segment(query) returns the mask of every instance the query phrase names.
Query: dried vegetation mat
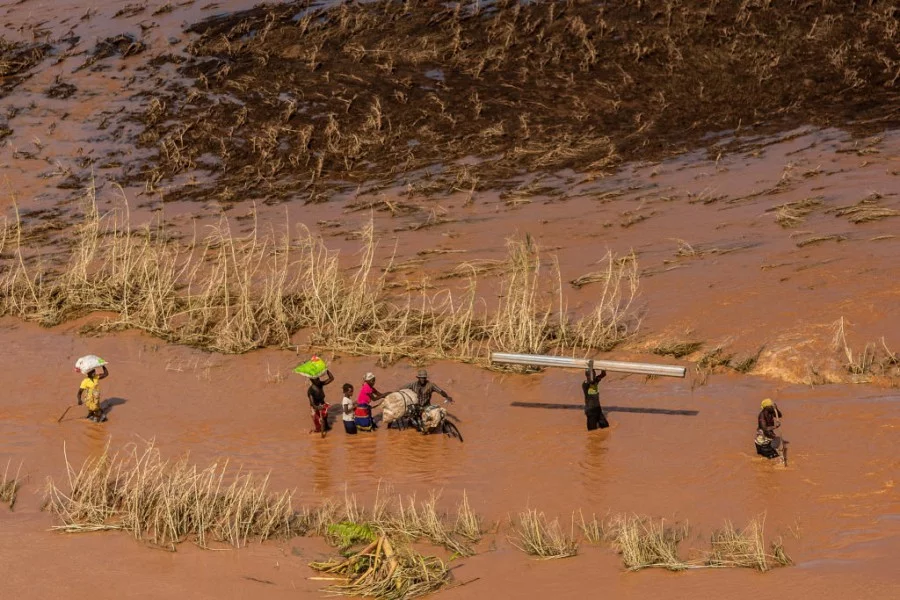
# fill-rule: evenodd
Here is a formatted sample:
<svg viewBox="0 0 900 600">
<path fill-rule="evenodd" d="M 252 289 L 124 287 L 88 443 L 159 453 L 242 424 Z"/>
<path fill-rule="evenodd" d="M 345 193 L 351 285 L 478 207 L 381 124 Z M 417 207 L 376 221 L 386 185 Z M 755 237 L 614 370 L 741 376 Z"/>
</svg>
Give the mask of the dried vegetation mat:
<svg viewBox="0 0 900 600">
<path fill-rule="evenodd" d="M 168 341 L 226 353 L 238 353 L 265 346 L 290 346 L 292 336 L 300 330 L 310 330 L 310 343 L 322 348 L 379 357 L 388 362 L 404 357 L 481 360 L 489 350 L 541 353 L 579 348 L 608 350 L 635 333 L 640 321 L 632 307 L 639 284 L 636 260 L 607 255 L 604 284 L 580 318 L 568 313 L 556 265 L 544 260 L 531 238 L 508 240 L 508 257 L 496 270 L 503 290 L 494 308 L 476 294 L 478 279 L 473 269 L 464 289 L 392 293 L 387 277 L 391 270 L 390 262 L 379 275 L 375 267 L 376 237 L 372 221 L 362 227 L 354 268 L 345 271 L 340 256 L 303 226 L 264 230 L 256 224 L 246 233 L 234 233 L 230 222 L 224 218 L 204 236 L 186 240 L 173 237 L 164 223 L 154 222 L 135 229 L 129 224 L 127 203 L 105 214 L 99 214 L 93 188 L 89 188 L 83 200 L 83 216 L 66 248 L 54 253 L 27 243 L 27 229 L 19 220 L 0 229 L 0 315 L 10 315 L 50 326 L 99 310 L 116 315 L 93 327 L 102 330 L 139 329 Z"/>
<path fill-rule="evenodd" d="M 629 160 L 657 158 L 713 142 L 705 133 L 785 128 L 803 124 L 879 128 L 898 123 L 898 9 L 894 1 L 873 0 L 848 11 L 842 3 L 712 2 L 705 0 L 650 0 L 639 2 L 460 2 L 379 0 L 323 6 L 307 1 L 266 5 L 211 18 L 187 27 L 193 35 L 187 57 L 168 55 L 184 78 L 167 77 L 168 87 L 142 95 L 144 111 L 127 118 L 141 122 L 137 143 L 156 152 L 154 159 L 128 167 L 128 176 L 167 197 L 213 198 L 226 203 L 264 194 L 269 202 L 302 194 L 312 202 L 364 186 L 400 185 L 426 194 L 521 188 L 520 173 L 556 173 L 565 168 L 602 174 Z M 191 171 L 209 173 L 195 185 L 172 185 L 178 176 Z M 540 190 L 510 191 L 507 200 L 517 204 Z M 423 186 L 419 180 L 436 164 L 442 168 Z"/>
</svg>

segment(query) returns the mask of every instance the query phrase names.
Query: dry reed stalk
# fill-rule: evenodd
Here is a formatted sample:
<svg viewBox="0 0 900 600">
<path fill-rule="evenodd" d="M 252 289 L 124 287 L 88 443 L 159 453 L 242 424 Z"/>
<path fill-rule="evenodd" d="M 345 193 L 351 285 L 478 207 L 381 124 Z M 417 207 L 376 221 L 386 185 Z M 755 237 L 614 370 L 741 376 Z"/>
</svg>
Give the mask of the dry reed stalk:
<svg viewBox="0 0 900 600">
<path fill-rule="evenodd" d="M 3 474 L 2 479 L 0 479 L 0 503 L 6 503 L 11 511 L 14 509 L 21 483 L 20 478 L 22 465 L 21 462 L 14 476 L 10 476 L 10 462 L 8 461 Z"/>
<path fill-rule="evenodd" d="M 611 535 L 608 526 L 608 522 L 597 518 L 596 515 L 592 515 L 590 521 L 586 520 L 583 512 L 579 510 L 580 525 L 579 526 L 586 541 L 591 544 L 598 544 L 611 540 Z"/>
<path fill-rule="evenodd" d="M 548 522 L 543 512 L 539 512 L 533 508 L 520 513 L 513 525 L 513 532 L 509 539 L 511 544 L 525 553 L 545 559 L 556 559 L 574 556 L 577 554 L 577 545 L 572 534 L 567 535 L 562 529 L 558 519 Z"/>
<path fill-rule="evenodd" d="M 605 264 L 605 275 L 600 293 L 596 296 L 591 311 L 574 325 L 574 337 L 573 344 L 581 347 L 608 350 L 633 334 L 640 325 L 640 321 L 633 312 L 633 305 L 637 297 L 639 285 L 639 272 L 636 255 L 632 253 L 620 258 L 608 251 L 603 260 Z"/>
<path fill-rule="evenodd" d="M 695 567 L 678 557 L 678 543 L 687 536 L 687 525 L 674 528 L 666 527 L 664 519 L 657 522 L 646 517 L 617 515 L 609 525 L 614 546 L 622 556 L 626 567 L 630 570 L 637 570 L 650 567 L 659 567 L 674 571 Z"/>
<path fill-rule="evenodd" d="M 758 519 L 753 519 L 744 530 L 738 531 L 730 521 L 726 521 L 722 529 L 713 533 L 711 540 L 712 549 L 707 559 L 707 563 L 711 566 L 720 567 L 746 567 L 764 571 L 769 569 L 765 550 L 762 529 L 762 522 Z"/>
<path fill-rule="evenodd" d="M 109 447 L 99 456 L 87 459 L 77 471 L 66 458 L 68 484 L 65 490 L 48 479 L 45 507 L 61 522 L 54 529 L 67 532 L 107 530 L 125 530 L 137 539 L 174 549 L 176 544 L 191 538 L 203 548 L 214 542 L 222 542 L 237 547 L 243 546 L 252 538 L 263 540 L 273 537 L 291 537 L 306 531 L 306 520 L 292 509 L 290 492 L 272 494 L 268 490 L 268 476 L 261 479 L 250 474 L 228 473 L 228 463 L 214 464 L 202 469 L 190 464 L 186 457 L 173 463 L 164 460 L 151 442 L 141 449 L 134 445 L 125 455 L 109 453 Z"/>
</svg>

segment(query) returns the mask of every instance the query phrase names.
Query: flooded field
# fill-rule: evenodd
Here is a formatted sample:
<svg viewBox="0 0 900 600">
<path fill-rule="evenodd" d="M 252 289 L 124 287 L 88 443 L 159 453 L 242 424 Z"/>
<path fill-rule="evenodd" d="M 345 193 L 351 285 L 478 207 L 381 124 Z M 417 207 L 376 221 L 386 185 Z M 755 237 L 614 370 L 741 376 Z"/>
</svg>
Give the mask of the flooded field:
<svg viewBox="0 0 900 600">
<path fill-rule="evenodd" d="M 43 506 L 47 478 L 63 485 L 67 465 L 153 439 L 163 456 L 204 466 L 218 460 L 269 478 L 272 491 L 293 490 L 297 508 L 354 495 L 370 506 L 380 491 L 423 499 L 439 492 L 438 506 L 451 512 L 465 494 L 489 530 L 474 556 L 450 559 L 452 582 L 441 598 L 582 596 L 598 589 L 617 598 L 756 597 L 762 585 L 800 598 L 894 598 L 900 593 L 894 557 L 900 548 L 897 442 L 900 329 L 896 257 L 900 251 L 900 130 L 897 109 L 896 8 L 876 3 L 851 16 L 807 7 L 788 19 L 765 4 L 648 3 L 636 10 L 579 3 L 444 9 L 428 3 L 344 5 L 329 13 L 301 5 L 254 8 L 248 2 L 97 3 L 24 1 L 0 3 L 0 167 L 3 215 L 0 338 L 8 363 L 0 412 L 0 467 L 22 472 L 14 511 L 0 504 L 0 560 L 9 597 L 114 598 L 321 597 L 325 582 L 307 564 L 335 553 L 319 536 L 272 540 L 238 549 L 201 549 L 188 540 L 171 553 L 117 532 L 65 534 Z M 327 359 L 336 377 L 328 402 L 339 403 L 341 385 L 374 370 L 383 391 L 411 382 L 420 366 L 457 401 L 450 408 L 466 441 L 388 429 L 350 438 L 338 427 L 325 438 L 311 434 L 305 379 L 290 370 L 315 351 Z M 764 518 L 766 543 L 780 541 L 794 565 L 761 573 L 743 568 L 629 572 L 610 544 L 589 545 L 576 525 L 579 512 L 600 517 L 636 514 L 690 526 L 679 546 L 685 558 L 699 558 L 717 528 Z M 685 365 L 685 380 L 611 374 L 599 388 L 610 429 L 586 433 L 579 372 L 556 369 L 527 374 L 491 370 L 485 359 L 492 348 Z M 542 511 L 581 541 L 577 557 L 538 561 L 514 548 L 509 522 L 530 507 Z M 108 423 L 92 425 L 73 404 L 79 378 L 71 364 L 87 352 L 109 359 Z M 753 441 L 760 400 L 770 396 L 782 409 L 791 458 L 786 467 L 756 456 Z M 326 264 L 340 294 L 360 291 L 375 320 L 316 321 L 314 284 L 325 279 Z M 131 257 L 145 270 L 172 257 L 172 289 L 133 297 Z M 727 60 L 722 42 L 695 37 L 701 22 L 735 45 Z M 279 300 L 248 288 L 285 276 Z M 755 67 L 710 86 L 724 63 Z M 253 278 L 229 274 L 250 263 L 263 265 Z M 295 265 L 320 251 L 336 261 Z M 781 46 L 742 41 L 778 34 Z M 365 288 L 351 285 L 369 259 Z M 536 327 L 528 339 L 515 336 L 515 325 Z M 590 326 L 617 319 L 601 336 Z M 147 298 L 166 304 L 151 315 Z"/>
</svg>

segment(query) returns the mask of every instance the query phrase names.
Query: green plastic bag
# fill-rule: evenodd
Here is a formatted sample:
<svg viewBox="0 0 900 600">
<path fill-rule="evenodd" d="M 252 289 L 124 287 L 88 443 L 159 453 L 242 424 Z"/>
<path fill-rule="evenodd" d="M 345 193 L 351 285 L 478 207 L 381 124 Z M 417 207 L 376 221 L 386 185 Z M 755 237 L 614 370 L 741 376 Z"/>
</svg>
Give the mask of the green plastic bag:
<svg viewBox="0 0 900 600">
<path fill-rule="evenodd" d="M 327 370 L 327 366 L 325 362 L 317 356 L 313 356 L 307 361 L 294 367 L 294 372 L 310 378 L 315 378 L 325 374 Z"/>
</svg>

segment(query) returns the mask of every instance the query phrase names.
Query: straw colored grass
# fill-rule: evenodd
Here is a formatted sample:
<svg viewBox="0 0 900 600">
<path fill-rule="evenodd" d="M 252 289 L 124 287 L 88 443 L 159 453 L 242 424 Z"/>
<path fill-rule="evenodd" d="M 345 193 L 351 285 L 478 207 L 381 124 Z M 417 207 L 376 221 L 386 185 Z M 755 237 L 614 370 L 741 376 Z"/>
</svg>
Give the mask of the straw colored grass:
<svg viewBox="0 0 900 600">
<path fill-rule="evenodd" d="M 10 470 L 10 462 L 8 461 L 3 474 L 2 479 L 0 479 L 0 503 L 6 503 L 11 511 L 14 509 L 21 484 L 20 478 L 22 465 L 20 464 L 14 475 Z"/>
<path fill-rule="evenodd" d="M 676 571 L 684 570 L 692 566 L 679 557 L 678 545 L 687 536 L 687 525 L 667 526 L 665 520 L 655 520 L 634 515 L 618 515 L 613 520 L 610 526 L 613 538 L 613 545 L 622 556 L 625 565 L 630 571 L 653 567 Z"/>
<path fill-rule="evenodd" d="M 765 517 L 761 516 L 754 519 L 742 530 L 737 530 L 730 521 L 726 521 L 723 528 L 713 533 L 711 537 L 711 544 L 712 548 L 708 555 L 706 562 L 709 566 L 718 567 L 734 567 L 751 568 L 764 572 L 772 568 L 773 564 L 782 566 L 791 564 L 790 558 L 786 555 L 781 544 L 780 540 L 772 543 L 770 552 L 766 551 L 764 536 L 764 529 Z"/>
<path fill-rule="evenodd" d="M 569 557 L 577 555 L 578 546 L 573 533 L 567 534 L 562 528 L 558 520 L 548 521 L 543 512 L 532 509 L 520 512 L 512 526 L 512 531 L 508 538 L 511 544 L 527 554 L 545 559 L 556 559 Z"/>
<path fill-rule="evenodd" d="M 348 557 L 312 562 L 309 566 L 327 576 L 318 579 L 333 579 L 339 581 L 326 588 L 326 592 L 337 595 L 370 597 L 387 600 L 416 598 L 437 591 L 451 581 L 450 571 L 440 559 L 423 555 L 407 547 L 396 545 L 387 535 L 381 535 L 364 548 Z"/>
<path fill-rule="evenodd" d="M 340 256 L 303 226 L 262 229 L 255 219 L 248 233 L 235 233 L 226 218 L 189 240 L 175 239 L 161 221 L 133 229 L 126 201 L 107 213 L 99 213 L 94 187 L 88 188 L 83 199 L 83 219 L 77 224 L 70 248 L 53 255 L 42 255 L 42 250 L 24 245 L 25 232 L 20 220 L 3 229 L 0 247 L 0 313 L 51 326 L 98 310 L 116 315 L 90 327 L 95 330 L 138 329 L 169 341 L 226 353 L 238 353 L 266 346 L 289 346 L 294 333 L 309 329 L 311 343 L 322 349 L 377 356 L 389 362 L 403 357 L 476 361 L 493 349 L 522 353 L 584 348 L 607 350 L 633 334 L 640 324 L 631 307 L 637 292 L 637 266 L 632 256 L 622 258 L 607 254 L 604 282 L 586 316 L 574 321 L 568 313 L 558 277 L 542 277 L 540 252 L 530 239 L 510 240 L 502 277 L 503 293 L 495 310 L 476 294 L 478 269 L 468 267 L 468 284 L 463 289 L 430 291 L 430 285 L 391 296 L 387 279 L 392 263 L 375 275 L 376 235 L 371 220 L 358 233 L 357 266 L 348 270 L 341 266 Z"/>
<path fill-rule="evenodd" d="M 290 537 L 306 532 L 307 525 L 303 516 L 291 509 L 291 492 L 271 493 L 268 488 L 268 478 L 240 472 L 230 473 L 227 462 L 211 464 L 203 469 L 189 463 L 187 457 L 171 462 L 163 459 L 151 442 L 142 447 L 134 445 L 127 452 L 110 454 L 108 448 L 100 456 L 89 458 L 77 469 L 66 459 L 67 479 L 61 484 L 48 479 L 45 508 L 60 522 L 53 529 L 66 532 L 117 530 L 129 532 L 134 538 L 172 549 L 179 543 L 189 539 L 204 548 L 215 542 L 241 547 L 251 539 L 264 540 L 275 537 Z"/>
</svg>

